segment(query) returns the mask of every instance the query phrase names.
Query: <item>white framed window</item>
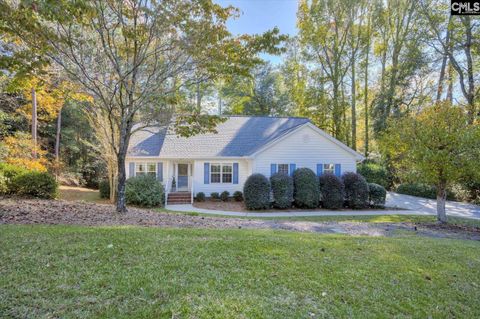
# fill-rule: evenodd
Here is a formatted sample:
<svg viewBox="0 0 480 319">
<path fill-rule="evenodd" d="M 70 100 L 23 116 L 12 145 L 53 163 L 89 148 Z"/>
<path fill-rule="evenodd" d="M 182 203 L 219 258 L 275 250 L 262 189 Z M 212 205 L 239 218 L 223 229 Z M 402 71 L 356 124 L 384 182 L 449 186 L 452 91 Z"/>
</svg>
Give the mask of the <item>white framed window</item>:
<svg viewBox="0 0 480 319">
<path fill-rule="evenodd" d="M 225 163 L 219 164 L 213 163 L 215 164 L 210 164 L 210 182 L 213 183 L 223 183 L 225 184 L 232 183 L 233 177 L 233 164 L 229 164 Z"/>
<path fill-rule="evenodd" d="M 289 174 L 289 164 L 277 164 L 277 173 L 279 173 L 287 175 Z"/>
<path fill-rule="evenodd" d="M 222 164 L 222 183 L 232 183 L 233 169 L 231 164 Z"/>
<path fill-rule="evenodd" d="M 323 164 L 323 173 L 326 174 L 324 173 L 329 173 L 334 174 L 335 172 L 334 164 Z"/>
<path fill-rule="evenodd" d="M 136 163 L 135 166 L 135 176 L 146 175 L 150 175 L 154 177 L 158 176 L 157 175 L 157 164 L 155 163 Z"/>
</svg>

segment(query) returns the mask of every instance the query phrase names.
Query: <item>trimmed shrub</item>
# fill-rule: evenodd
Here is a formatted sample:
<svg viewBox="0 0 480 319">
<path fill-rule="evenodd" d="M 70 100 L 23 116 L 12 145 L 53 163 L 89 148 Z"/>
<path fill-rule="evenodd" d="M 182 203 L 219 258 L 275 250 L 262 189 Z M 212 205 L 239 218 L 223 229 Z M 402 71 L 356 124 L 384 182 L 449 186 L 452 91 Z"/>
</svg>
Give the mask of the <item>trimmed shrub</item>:
<svg viewBox="0 0 480 319">
<path fill-rule="evenodd" d="M 319 182 L 317 177 L 311 169 L 307 168 L 301 168 L 296 170 L 293 175 L 294 189 L 294 199 L 296 207 L 305 208 L 314 208 L 318 207 L 319 201 Z"/>
<path fill-rule="evenodd" d="M 100 198 L 105 199 L 110 199 L 110 185 L 108 180 L 104 179 L 99 182 L 99 188 Z"/>
<path fill-rule="evenodd" d="M 13 180 L 18 176 L 25 173 L 29 172 L 29 170 L 25 169 L 25 168 L 5 163 L 0 163 L 0 173 L 4 176 L 7 189 L 7 193 L 16 193 L 15 185 L 13 185 Z"/>
<path fill-rule="evenodd" d="M 212 192 L 210 195 L 211 199 L 218 200 L 220 199 L 220 196 L 218 192 Z"/>
<path fill-rule="evenodd" d="M 196 195 L 196 201 L 199 202 L 204 202 L 205 200 L 205 194 L 202 192 L 198 192 Z"/>
<path fill-rule="evenodd" d="M 22 195 L 32 196 L 44 199 L 52 199 L 57 197 L 58 188 L 58 184 L 55 179 L 50 173 L 44 172 L 28 171 L 28 172 L 18 175 L 13 178 L 11 182 L 12 188 L 17 194 Z"/>
<path fill-rule="evenodd" d="M 229 200 L 230 193 L 227 191 L 223 191 L 220 195 L 220 199 L 225 202 Z"/>
<path fill-rule="evenodd" d="M 357 166 L 357 172 L 365 178 L 368 183 L 375 183 L 387 188 L 390 186 L 390 181 L 389 174 L 386 168 L 382 165 L 378 163 L 370 161 L 371 162 L 363 162 Z"/>
<path fill-rule="evenodd" d="M 368 207 L 369 203 L 369 190 L 368 185 L 365 179 L 362 175 L 356 173 L 350 172 L 346 172 L 342 177 L 345 189 L 345 197 L 347 206 L 353 209 L 357 209 L 364 208 Z"/>
<path fill-rule="evenodd" d="M 245 203 L 246 208 L 250 210 L 261 209 L 265 209 L 269 208 L 270 202 L 270 182 L 264 175 L 256 173 L 249 176 L 244 185 L 244 191 L 243 191 Z"/>
<path fill-rule="evenodd" d="M 236 191 L 233 193 L 233 197 L 235 201 L 240 202 L 244 200 L 243 195 L 244 194 L 240 191 Z"/>
<path fill-rule="evenodd" d="M 330 173 L 325 173 L 319 177 L 319 185 L 320 197 L 322 202 L 322 206 L 327 209 L 339 209 L 343 207 L 345 196 L 345 188 L 342 179 Z"/>
<path fill-rule="evenodd" d="M 0 195 L 3 195 L 8 193 L 7 180 L 7 178 L 2 174 L 4 173 L 0 172 Z"/>
<path fill-rule="evenodd" d="M 285 174 L 280 173 L 276 173 L 270 177 L 270 182 L 272 190 L 274 202 L 274 207 L 278 208 L 283 209 L 291 207 L 293 200 L 293 178 Z"/>
<path fill-rule="evenodd" d="M 163 186 L 155 177 L 148 175 L 139 175 L 141 176 L 130 177 L 126 182 L 126 189 L 125 193 L 126 203 L 130 205 L 134 205 L 146 207 L 162 206 L 164 198 L 164 190 Z"/>
<path fill-rule="evenodd" d="M 374 183 L 368 183 L 369 191 L 369 202 L 372 207 L 383 207 L 385 206 L 386 198 L 386 189 L 382 186 L 378 184 Z"/>
</svg>

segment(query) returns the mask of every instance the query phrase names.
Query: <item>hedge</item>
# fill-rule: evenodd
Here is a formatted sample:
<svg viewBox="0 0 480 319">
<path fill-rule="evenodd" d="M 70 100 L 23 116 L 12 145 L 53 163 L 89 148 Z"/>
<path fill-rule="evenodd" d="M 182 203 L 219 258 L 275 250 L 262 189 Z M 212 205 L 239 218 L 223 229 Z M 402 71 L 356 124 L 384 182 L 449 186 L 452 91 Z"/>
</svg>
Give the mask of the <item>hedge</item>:
<svg viewBox="0 0 480 319">
<path fill-rule="evenodd" d="M 396 192 L 402 194 L 433 199 L 436 199 L 436 187 L 430 185 L 419 183 L 403 183 L 396 188 Z M 456 200 L 455 194 L 449 189 L 447 189 L 447 200 Z"/>
<path fill-rule="evenodd" d="M 369 203 L 369 190 L 368 185 L 365 179 L 362 175 L 356 173 L 350 172 L 346 172 L 342 177 L 343 182 L 345 187 L 345 196 L 346 202 L 348 207 L 355 209 L 359 209 L 368 207 Z"/>
<path fill-rule="evenodd" d="M 339 209 L 343 207 L 345 196 L 345 190 L 343 182 L 340 178 L 330 173 L 325 173 L 319 177 L 319 185 L 320 197 L 322 202 L 322 206 L 327 209 Z"/>
<path fill-rule="evenodd" d="M 196 195 L 196 201 L 199 202 L 204 202 L 205 200 L 205 193 L 201 192 L 198 192 Z"/>
<path fill-rule="evenodd" d="M 369 202 L 372 207 L 383 207 L 385 206 L 386 198 L 386 189 L 382 186 L 378 184 L 374 183 L 368 183 L 369 191 Z"/>
<path fill-rule="evenodd" d="M 9 187 L 9 191 L 17 194 L 22 195 L 32 196 L 44 199 L 52 199 L 57 197 L 58 193 L 58 184 L 53 176 L 46 172 L 28 171 L 16 176 L 11 180 L 11 184 Z"/>
<path fill-rule="evenodd" d="M 280 173 L 276 173 L 270 177 L 270 182 L 272 190 L 274 202 L 274 207 L 282 209 L 291 207 L 293 200 L 293 178 L 285 174 Z"/>
<path fill-rule="evenodd" d="M 390 184 L 389 174 L 386 168 L 382 165 L 378 163 L 373 162 L 369 161 L 371 162 L 366 162 L 362 163 L 357 166 L 357 172 L 363 176 L 367 181 L 369 183 L 375 183 L 380 185 L 385 188 L 389 188 Z"/>
<path fill-rule="evenodd" d="M 300 168 L 295 171 L 293 175 L 294 187 L 294 196 L 295 206 L 302 208 L 314 208 L 318 207 L 319 201 L 319 191 L 318 178 L 312 170 L 308 168 Z"/>
<path fill-rule="evenodd" d="M 229 199 L 230 193 L 227 191 L 223 191 L 220 195 L 220 199 L 225 202 L 227 202 Z"/>
<path fill-rule="evenodd" d="M 99 188 L 100 198 L 105 199 L 110 199 L 110 184 L 108 180 L 104 179 L 99 182 Z"/>
<path fill-rule="evenodd" d="M 243 195 L 244 194 L 240 191 L 236 191 L 233 193 L 233 197 L 235 201 L 240 202 L 244 200 Z"/>
<path fill-rule="evenodd" d="M 213 192 L 210 194 L 210 198 L 212 199 L 219 200 L 220 198 L 220 196 L 218 192 Z"/>
<path fill-rule="evenodd" d="M 134 205 L 147 207 L 162 206 L 164 201 L 164 190 L 163 186 L 155 177 L 148 175 L 139 175 L 141 176 L 130 177 L 126 182 L 126 188 L 125 195 L 126 203 L 130 205 Z"/>
<path fill-rule="evenodd" d="M 250 210 L 265 209 L 269 208 L 270 202 L 270 182 L 264 175 L 256 173 L 248 177 L 244 185 L 244 192 L 243 190 L 245 204 L 246 208 Z"/>
<path fill-rule="evenodd" d="M 6 193 L 16 193 L 15 187 L 12 183 L 15 177 L 30 172 L 30 171 L 22 167 L 17 166 L 10 164 L 4 163 L 0 163 L 0 172 L 3 176 L 5 180 L 5 184 L 7 189 Z"/>
</svg>

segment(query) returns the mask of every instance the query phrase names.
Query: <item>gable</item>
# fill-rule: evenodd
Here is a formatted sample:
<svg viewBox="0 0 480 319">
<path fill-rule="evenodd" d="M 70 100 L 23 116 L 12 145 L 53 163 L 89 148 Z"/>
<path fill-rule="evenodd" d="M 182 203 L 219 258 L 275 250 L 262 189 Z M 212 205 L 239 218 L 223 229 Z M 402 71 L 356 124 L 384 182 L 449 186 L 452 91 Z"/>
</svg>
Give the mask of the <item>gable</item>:
<svg viewBox="0 0 480 319">
<path fill-rule="evenodd" d="M 276 140 L 268 144 L 263 148 L 256 152 L 253 156 L 271 156 L 275 158 L 290 157 L 281 154 L 289 154 L 293 153 L 297 156 L 302 156 L 303 154 L 316 157 L 318 154 L 322 154 L 322 157 L 331 157 L 336 159 L 343 158 L 362 160 L 363 156 L 321 130 L 309 123 L 298 128 L 287 134 L 283 137 Z"/>
</svg>

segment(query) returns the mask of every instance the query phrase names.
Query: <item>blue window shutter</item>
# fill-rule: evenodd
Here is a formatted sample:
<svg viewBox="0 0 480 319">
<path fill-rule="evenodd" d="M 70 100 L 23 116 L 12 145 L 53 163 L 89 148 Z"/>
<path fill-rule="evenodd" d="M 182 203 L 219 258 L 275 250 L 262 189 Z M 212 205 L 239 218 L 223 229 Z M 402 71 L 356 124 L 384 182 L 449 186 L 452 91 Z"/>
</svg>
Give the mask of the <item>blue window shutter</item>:
<svg viewBox="0 0 480 319">
<path fill-rule="evenodd" d="M 317 176 L 321 176 L 323 173 L 323 164 L 317 164 Z"/>
<path fill-rule="evenodd" d="M 135 173 L 135 164 L 134 162 L 130 162 L 129 165 L 129 177 L 134 177 Z"/>
<path fill-rule="evenodd" d="M 341 175 L 341 164 L 335 164 L 335 175 L 338 177 L 342 176 Z"/>
<path fill-rule="evenodd" d="M 157 164 L 157 180 L 161 182 L 163 182 L 163 164 L 164 163 L 160 162 L 158 163 Z"/>
<path fill-rule="evenodd" d="M 290 172 L 289 172 L 290 174 L 288 175 L 293 176 L 293 174 L 296 169 L 296 165 L 295 163 L 291 163 L 290 166 Z"/>
<path fill-rule="evenodd" d="M 237 163 L 233 163 L 233 184 L 238 184 L 239 176 L 239 164 Z"/>
<path fill-rule="evenodd" d="M 204 184 L 209 184 L 210 170 L 210 164 L 207 162 L 205 162 L 204 165 Z"/>
<path fill-rule="evenodd" d="M 277 173 L 277 165 L 275 164 L 271 164 L 271 175 L 275 175 L 273 174 Z"/>
</svg>

